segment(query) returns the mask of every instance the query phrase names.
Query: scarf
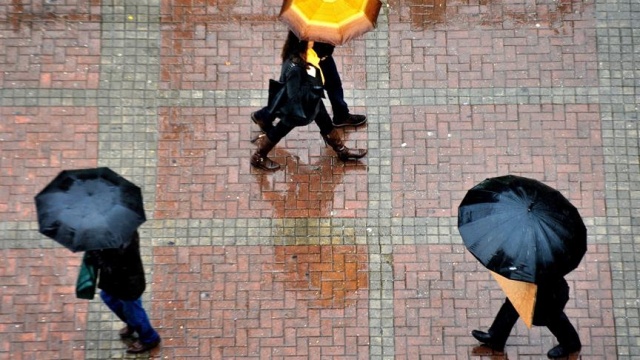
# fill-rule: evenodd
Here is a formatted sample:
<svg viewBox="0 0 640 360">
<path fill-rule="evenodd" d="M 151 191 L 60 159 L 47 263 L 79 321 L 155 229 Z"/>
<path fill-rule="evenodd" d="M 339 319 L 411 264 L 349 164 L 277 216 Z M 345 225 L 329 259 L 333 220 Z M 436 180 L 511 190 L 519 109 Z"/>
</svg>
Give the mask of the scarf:
<svg viewBox="0 0 640 360">
<path fill-rule="evenodd" d="M 320 68 L 320 64 L 319 66 L 320 59 L 315 51 L 311 48 L 311 47 L 307 49 L 306 58 L 307 62 L 311 64 L 317 68 L 320 73 L 322 84 L 324 84 L 325 80 L 324 81 L 324 76 L 321 69 Z"/>
</svg>

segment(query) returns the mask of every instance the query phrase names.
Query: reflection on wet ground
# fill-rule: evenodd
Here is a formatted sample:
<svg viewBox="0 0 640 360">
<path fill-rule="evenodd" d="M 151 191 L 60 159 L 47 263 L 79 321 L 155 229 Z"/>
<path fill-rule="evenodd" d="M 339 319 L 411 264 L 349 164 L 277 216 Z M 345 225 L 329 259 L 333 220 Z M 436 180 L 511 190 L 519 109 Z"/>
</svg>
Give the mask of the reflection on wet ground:
<svg viewBox="0 0 640 360">
<path fill-rule="evenodd" d="M 339 197 L 345 191 L 336 191 L 336 187 L 344 187 L 343 177 L 347 172 L 366 173 L 366 166 L 361 162 L 350 162 L 343 165 L 332 153 L 328 153 L 311 164 L 306 164 L 301 158 L 290 153 L 282 148 L 278 148 L 273 159 L 280 162 L 284 170 L 277 174 L 266 174 L 260 171 L 254 171 L 254 175 L 260 187 L 263 200 L 270 202 L 276 216 L 283 218 L 300 218 L 330 216 L 334 215 L 333 209 L 343 207 L 350 200 Z"/>
<path fill-rule="evenodd" d="M 565 26 L 571 26 L 570 21 L 564 20 L 573 20 L 572 14 L 581 14 L 587 6 L 593 6 L 588 1 L 572 0 L 452 0 L 389 0 L 390 11 L 399 15 L 399 22 L 410 22 L 413 30 L 421 30 L 443 26 L 459 28 L 488 27 L 506 29 L 528 27 L 544 27 L 556 29 Z"/>
<path fill-rule="evenodd" d="M 10 5 L 0 5 L 0 21 L 6 19 L 14 31 L 19 31 L 22 26 L 30 27 L 35 23 L 46 23 L 58 21 L 71 22 L 98 22 L 102 20 L 99 12 L 100 0 L 73 1 L 55 0 L 35 0 L 31 1 L 17 0 L 11 0 Z"/>
<path fill-rule="evenodd" d="M 356 304 L 359 292 L 368 288 L 367 255 L 366 246 L 345 245 L 341 246 L 275 246 L 275 261 L 272 268 L 274 282 L 283 282 L 285 290 L 309 294 L 305 297 L 309 302 L 309 308 L 329 308 L 342 309 Z"/>
</svg>

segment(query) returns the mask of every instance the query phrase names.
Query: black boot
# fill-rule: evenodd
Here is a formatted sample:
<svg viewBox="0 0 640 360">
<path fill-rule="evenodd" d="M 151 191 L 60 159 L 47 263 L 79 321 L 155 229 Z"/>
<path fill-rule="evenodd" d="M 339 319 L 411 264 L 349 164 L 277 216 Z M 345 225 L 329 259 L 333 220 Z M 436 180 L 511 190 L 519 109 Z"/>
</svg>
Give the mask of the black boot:
<svg viewBox="0 0 640 360">
<path fill-rule="evenodd" d="M 281 166 L 267 157 L 268 153 L 275 147 L 276 143 L 271 142 L 266 135 L 261 135 L 256 139 L 255 143 L 258 148 L 251 156 L 251 165 L 255 167 L 263 170 L 272 171 L 278 170 Z"/>
<path fill-rule="evenodd" d="M 264 119 L 259 113 L 261 112 L 254 112 L 251 114 L 251 118 L 254 123 L 259 126 L 262 132 L 266 133 L 273 128 L 273 120 L 269 119 Z"/>
<path fill-rule="evenodd" d="M 564 358 L 575 352 L 581 350 L 581 342 L 578 334 L 564 312 L 560 312 L 558 315 L 549 319 L 546 325 L 551 332 L 558 340 L 559 344 L 550 350 L 547 354 L 548 358 L 552 359 L 559 358 Z"/>
<path fill-rule="evenodd" d="M 322 135 L 325 141 L 337 154 L 340 160 L 345 161 L 352 160 L 356 160 L 364 157 L 367 153 L 367 149 L 350 149 L 345 146 L 341 139 L 339 134 L 337 130 L 333 129 L 332 128 L 331 132 L 325 135 Z"/>
<path fill-rule="evenodd" d="M 503 352 L 505 344 L 505 341 L 499 340 L 492 337 L 491 334 L 481 331 L 477 330 L 473 330 L 471 334 L 477 340 L 493 350 L 499 352 Z"/>
<path fill-rule="evenodd" d="M 511 303 L 508 298 L 507 298 L 501 307 L 492 324 L 488 331 L 489 332 L 484 332 L 476 330 L 472 330 L 472 336 L 493 350 L 499 352 L 503 352 L 506 343 L 510 333 L 517 320 L 519 315 Z"/>
<path fill-rule="evenodd" d="M 549 351 L 547 355 L 549 359 L 566 358 L 571 354 L 577 352 L 581 350 L 581 344 L 577 343 L 572 343 L 574 344 L 569 344 L 565 345 L 561 344 L 556 346 Z"/>
</svg>

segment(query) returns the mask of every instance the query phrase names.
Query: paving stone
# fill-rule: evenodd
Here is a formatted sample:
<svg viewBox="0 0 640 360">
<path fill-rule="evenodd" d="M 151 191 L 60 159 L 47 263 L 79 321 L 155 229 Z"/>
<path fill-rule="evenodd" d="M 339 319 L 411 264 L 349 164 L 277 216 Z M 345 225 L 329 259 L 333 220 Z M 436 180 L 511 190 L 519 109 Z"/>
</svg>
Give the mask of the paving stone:
<svg viewBox="0 0 640 360">
<path fill-rule="evenodd" d="M 272 153 L 284 169 L 268 174 L 251 168 L 248 159 L 254 147 L 248 140 L 258 132 L 248 116 L 266 103 L 268 79 L 277 77 L 286 26 L 277 20 L 280 2 L 155 0 L 132 3 L 112 0 L 31 0 L 0 3 L 0 226 L 1 276 L 0 331 L 0 359 L 129 358 L 116 332 L 122 325 L 99 300 L 89 302 L 72 298 L 78 258 L 38 233 L 32 197 L 63 168 L 109 166 L 142 186 L 148 219 L 141 229 L 149 287 L 142 300 L 164 339 L 162 348 L 137 358 L 277 358 L 440 359 L 497 358 L 496 354 L 479 349 L 469 330 L 490 325 L 504 294 L 463 247 L 457 229 L 456 208 L 468 188 L 485 178 L 511 173 L 537 178 L 557 188 L 578 207 L 588 228 L 589 250 L 580 267 L 568 276 L 572 298 L 566 309 L 585 343 L 581 358 L 632 359 L 640 355 L 638 297 L 639 176 L 637 62 L 640 5 L 634 0 L 525 0 L 488 2 L 392 0 L 385 3 L 376 30 L 335 49 L 335 57 L 352 112 L 368 114 L 368 125 L 340 130 L 349 146 L 368 147 L 369 155 L 361 162 L 344 164 L 322 143 L 316 125 L 295 129 Z M 520 359 L 540 359 L 555 341 L 545 328 L 527 329 L 519 322 L 509 340 L 507 356 Z"/>
</svg>

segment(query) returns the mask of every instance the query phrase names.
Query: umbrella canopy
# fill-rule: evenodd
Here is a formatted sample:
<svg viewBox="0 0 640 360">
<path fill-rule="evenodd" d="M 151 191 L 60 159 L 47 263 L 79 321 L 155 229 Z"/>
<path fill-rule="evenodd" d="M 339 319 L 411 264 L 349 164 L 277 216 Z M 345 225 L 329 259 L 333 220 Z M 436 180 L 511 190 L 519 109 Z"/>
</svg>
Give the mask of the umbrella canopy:
<svg viewBox="0 0 640 360">
<path fill-rule="evenodd" d="M 340 45 L 375 28 L 378 15 L 382 4 L 379 0 L 285 0 L 281 9 L 280 18 L 300 39 L 328 43 L 335 45 Z"/>
<path fill-rule="evenodd" d="M 586 228 L 576 208 L 558 191 L 536 180 L 510 175 L 485 180 L 469 190 L 459 206 L 458 227 L 466 247 L 485 267 L 509 279 L 534 283 L 549 277 L 563 276 L 577 267 L 586 251 Z"/>
<path fill-rule="evenodd" d="M 140 188 L 108 168 L 69 170 L 63 171 L 35 197 L 39 227 L 39 231 L 74 252 L 81 251 L 123 247 L 127 245 L 131 237 L 140 225 L 146 221 Z"/>
</svg>

